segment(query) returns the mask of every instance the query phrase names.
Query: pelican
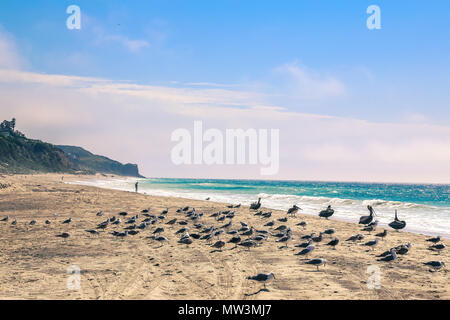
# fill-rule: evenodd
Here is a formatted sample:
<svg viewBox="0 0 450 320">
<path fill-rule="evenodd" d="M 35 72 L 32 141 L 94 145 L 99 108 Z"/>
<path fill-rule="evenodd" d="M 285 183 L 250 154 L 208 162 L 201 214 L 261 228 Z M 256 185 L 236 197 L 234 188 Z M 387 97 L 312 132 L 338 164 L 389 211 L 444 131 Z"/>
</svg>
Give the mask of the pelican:
<svg viewBox="0 0 450 320">
<path fill-rule="evenodd" d="M 250 209 L 254 210 L 258 210 L 261 206 L 261 198 L 258 198 L 258 202 L 255 202 L 251 203 L 250 208 Z"/>
<path fill-rule="evenodd" d="M 319 213 L 319 217 L 323 217 L 327 219 L 333 215 L 334 213 L 334 209 L 331 208 L 331 205 L 328 205 L 327 209 L 323 210 Z"/>
<path fill-rule="evenodd" d="M 294 204 L 291 208 L 288 209 L 287 214 L 287 215 L 291 215 L 295 216 L 298 211 L 303 209 L 301 209 L 301 208 Z"/>
<path fill-rule="evenodd" d="M 372 206 L 370 205 L 368 205 L 367 208 L 369 211 L 369 216 L 364 216 L 360 217 L 359 225 L 360 224 L 366 225 L 373 221 L 374 210 Z"/>
<path fill-rule="evenodd" d="M 275 279 L 274 273 L 272 272 L 271 272 L 267 274 L 261 273 L 255 276 L 250 276 L 246 278 L 249 280 L 251 280 L 263 283 L 264 289 L 268 290 L 266 288 L 266 283 L 272 280 L 273 279 Z"/>
<path fill-rule="evenodd" d="M 395 210 L 395 219 L 390 224 L 389 222 L 389 226 L 397 231 L 401 229 L 405 228 L 407 222 L 399 220 L 397 214 L 397 210 Z"/>
</svg>

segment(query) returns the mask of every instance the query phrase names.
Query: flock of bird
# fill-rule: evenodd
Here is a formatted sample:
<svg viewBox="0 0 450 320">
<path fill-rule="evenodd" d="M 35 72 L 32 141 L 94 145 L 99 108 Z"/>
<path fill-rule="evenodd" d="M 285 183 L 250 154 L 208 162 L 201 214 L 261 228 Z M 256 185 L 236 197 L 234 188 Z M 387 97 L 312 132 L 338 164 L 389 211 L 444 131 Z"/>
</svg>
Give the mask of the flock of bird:
<svg viewBox="0 0 450 320">
<path fill-rule="evenodd" d="M 211 248 L 213 252 L 220 252 L 228 245 L 232 246 L 229 250 L 234 250 L 239 246 L 247 250 L 264 244 L 270 238 L 274 238 L 276 243 L 281 243 L 280 249 L 287 248 L 293 238 L 291 227 L 285 224 L 291 216 L 295 216 L 298 211 L 302 210 L 299 206 L 295 205 L 288 209 L 285 216 L 276 220 L 271 220 L 272 211 L 265 212 L 261 210 L 261 197 L 257 202 L 251 203 L 250 208 L 254 215 L 266 221 L 262 229 L 257 229 L 253 226 L 241 221 L 235 225 L 232 220 L 237 216 L 234 210 L 241 205 L 228 205 L 226 210 L 214 212 L 208 216 L 215 219 L 215 224 L 204 224 L 204 212 L 198 212 L 195 208 L 187 206 L 176 210 L 172 219 L 168 218 L 169 209 L 168 208 L 159 213 L 153 213 L 149 207 L 132 216 L 124 211 L 115 216 L 109 217 L 99 223 L 91 229 L 84 230 L 91 235 L 97 236 L 113 226 L 117 228 L 108 232 L 111 236 L 121 239 L 136 235 L 147 229 L 151 229 L 149 234 L 146 238 L 164 245 L 172 236 L 176 237 L 179 244 L 189 246 L 196 241 L 203 243 Z M 325 240 L 324 234 L 328 239 L 324 244 L 335 251 L 340 242 L 335 229 L 327 229 L 318 233 L 314 232 L 299 236 L 300 242 L 292 245 L 300 250 L 294 255 L 305 257 L 304 263 L 319 268 L 326 265 L 327 261 L 323 257 L 308 258 L 318 245 Z M 384 262 L 391 262 L 397 259 L 399 255 L 406 255 L 412 246 L 410 242 L 392 248 L 377 256 L 377 261 Z M 374 220 L 375 212 L 371 205 L 368 205 L 369 215 L 360 217 L 359 223 L 364 231 L 370 234 L 375 231 L 379 221 Z M 361 244 L 373 250 L 389 233 L 385 230 L 375 234 L 375 238 Z M 425 240 L 432 243 L 428 249 L 439 253 L 446 248 L 439 236 Z M 265 284 L 272 279 L 276 276 L 272 273 L 262 273 L 246 278 Z M 406 222 L 398 219 L 397 211 L 395 211 L 395 218 L 388 226 L 397 231 L 405 228 Z M 441 270 L 446 264 L 442 261 L 428 261 L 423 264 L 435 271 Z M 361 242 L 366 238 L 361 232 L 344 240 L 348 242 Z M 324 210 L 320 211 L 319 216 L 328 219 L 334 214 L 334 210 L 329 206 Z M 307 225 L 306 221 L 300 221 L 294 226 L 306 229 Z M 65 239 L 71 236 L 69 232 L 64 232 L 55 236 Z M 72 223 L 72 217 L 59 222 L 68 225 Z M 0 220 L 5 223 L 9 222 L 9 215 Z M 104 211 L 99 211 L 95 216 L 102 217 Z M 36 220 L 31 220 L 28 224 L 32 226 L 36 224 Z M 10 225 L 17 225 L 17 219 L 13 219 Z M 179 225 L 177 230 L 173 232 L 173 226 Z M 50 225 L 51 221 L 46 219 L 45 224 Z"/>
</svg>

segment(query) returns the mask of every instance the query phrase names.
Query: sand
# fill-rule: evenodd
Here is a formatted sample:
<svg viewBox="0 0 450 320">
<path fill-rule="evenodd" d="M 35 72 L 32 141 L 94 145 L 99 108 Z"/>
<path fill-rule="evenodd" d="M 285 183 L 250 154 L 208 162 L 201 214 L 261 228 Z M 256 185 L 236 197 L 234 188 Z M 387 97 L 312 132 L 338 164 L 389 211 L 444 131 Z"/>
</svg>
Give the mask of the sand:
<svg viewBox="0 0 450 320">
<path fill-rule="evenodd" d="M 366 234 L 366 240 L 374 238 L 374 233 L 361 232 L 357 223 L 321 219 L 311 215 L 299 214 L 285 223 L 293 229 L 293 240 L 286 249 L 272 237 L 260 246 L 249 250 L 227 244 L 222 252 L 215 252 L 202 240 L 196 240 L 189 246 L 177 243 L 178 237 L 174 234 L 181 226 L 164 224 L 173 217 L 183 218 L 174 211 L 181 206 L 190 206 L 204 212 L 203 224 L 223 225 L 208 216 L 212 213 L 226 208 L 224 204 L 175 198 L 160 197 L 68 184 L 64 182 L 93 178 L 86 176 L 66 176 L 62 183 L 60 175 L 28 175 L 0 176 L 0 219 L 9 214 L 9 222 L 0 222 L 1 239 L 0 248 L 0 299 L 450 299 L 450 289 L 448 268 L 432 273 L 422 262 L 440 260 L 450 264 L 448 248 L 439 255 L 428 250 L 424 235 L 390 231 L 386 239 L 373 251 L 359 243 L 344 242 L 347 237 L 360 232 Z M 147 238 L 156 227 L 152 226 L 137 235 L 119 239 L 108 233 L 113 230 L 122 230 L 124 226 L 112 226 L 97 236 L 84 232 L 123 210 L 133 216 L 149 206 L 153 214 L 169 208 L 168 219 L 162 222 L 169 242 L 163 245 Z M 325 258 L 329 263 L 317 272 L 315 267 L 304 264 L 305 259 L 293 254 L 301 250 L 292 246 L 300 241 L 300 235 L 323 231 L 334 227 L 341 242 L 335 251 L 324 244 L 330 240 L 326 237 L 311 254 L 309 258 Z M 414 245 L 408 254 L 391 263 L 377 262 L 375 256 L 392 247 L 409 241 Z M 238 208 L 233 223 L 235 227 L 242 221 L 261 229 L 267 220 L 254 216 L 247 207 Z M 271 271 L 275 272 L 275 280 L 267 285 L 268 291 L 260 291 L 262 285 L 246 279 L 250 275 Z M 366 271 L 371 266 L 380 270 L 380 289 L 370 289 L 366 284 L 372 273 Z M 69 271 L 70 267 L 80 269 L 80 285 L 78 289 Z M 285 212 L 274 211 L 271 220 L 287 216 Z M 55 235 L 68 231 L 71 236 L 65 240 Z M 301 221 L 308 222 L 306 230 L 294 225 Z M 70 217 L 74 220 L 69 225 L 60 223 Z M 104 211 L 104 217 L 95 216 L 100 209 Z M 16 227 L 10 224 L 15 217 L 17 221 Z M 30 226 L 29 222 L 34 219 L 37 225 Z M 224 235 L 222 239 L 228 240 L 231 236 Z M 50 225 L 44 223 L 48 218 Z"/>
</svg>

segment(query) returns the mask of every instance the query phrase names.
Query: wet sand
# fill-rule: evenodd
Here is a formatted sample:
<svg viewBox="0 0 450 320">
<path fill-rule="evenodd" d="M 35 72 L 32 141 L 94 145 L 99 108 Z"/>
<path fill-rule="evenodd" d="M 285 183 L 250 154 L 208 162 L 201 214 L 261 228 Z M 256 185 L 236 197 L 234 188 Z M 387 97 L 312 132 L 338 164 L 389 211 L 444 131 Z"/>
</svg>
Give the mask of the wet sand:
<svg viewBox="0 0 450 320">
<path fill-rule="evenodd" d="M 0 222 L 2 238 L 0 246 L 0 299 L 450 299 L 450 285 L 448 269 L 450 252 L 447 248 L 439 255 L 427 249 L 430 244 L 424 235 L 389 230 L 387 238 L 379 243 L 374 252 L 361 244 L 374 238 L 375 231 L 370 235 L 354 223 L 321 219 L 315 216 L 298 214 L 286 223 L 276 222 L 275 227 L 285 223 L 293 229 L 293 239 L 286 249 L 271 236 L 260 246 L 247 250 L 227 243 L 222 252 L 216 252 L 203 240 L 196 240 L 188 246 L 177 243 L 179 236 L 174 233 L 183 226 L 164 224 L 171 219 L 185 220 L 184 214 L 174 212 L 180 207 L 189 206 L 205 214 L 200 222 L 209 225 L 221 226 L 227 222 L 218 222 L 208 215 L 220 210 L 228 210 L 224 204 L 178 198 L 160 197 L 63 183 L 94 177 L 65 175 L 62 183 L 61 175 L 50 174 L 46 175 L 0 175 L 0 219 L 9 214 L 9 222 Z M 151 208 L 151 213 L 158 215 L 164 208 L 169 208 L 167 219 L 136 234 L 120 240 L 108 233 L 114 230 L 122 231 L 125 225 L 110 226 L 98 235 L 91 235 L 84 230 L 94 228 L 108 217 L 116 216 L 123 210 L 130 215 L 140 214 L 139 223 L 143 218 L 141 210 L 145 208 Z M 305 258 L 294 255 L 301 248 L 294 248 L 294 244 L 301 243 L 300 235 L 318 232 L 332 227 L 341 241 L 335 251 L 325 245 L 331 238 L 325 236 L 308 258 L 324 258 L 329 262 L 317 272 L 315 267 L 304 264 Z M 239 227 L 241 221 L 260 229 L 270 230 L 263 226 L 266 222 L 287 216 L 285 212 L 275 211 L 270 219 L 262 219 L 251 212 L 248 207 L 238 208 L 232 226 Z M 377 262 L 375 256 L 392 247 L 409 241 L 413 245 L 408 253 L 391 263 Z M 268 292 L 260 291 L 261 285 L 246 279 L 251 274 L 274 271 L 276 279 L 267 286 Z M 367 272 L 369 266 L 380 267 L 380 289 L 368 289 L 367 282 L 373 274 Z M 73 276 L 67 272 L 72 265 L 80 269 L 80 289 L 68 290 L 67 282 Z M 147 238 L 157 226 L 163 226 L 165 230 L 162 234 L 170 240 L 164 245 Z M 447 267 L 439 272 L 431 272 L 422 262 L 440 260 L 447 263 Z M 355 233 L 362 233 L 367 237 L 360 243 L 343 241 Z M 70 233 L 70 238 L 64 239 L 55 236 L 64 232 Z M 301 221 L 307 221 L 307 229 L 295 225 Z M 70 216 L 74 220 L 69 224 L 61 223 Z M 224 234 L 220 238 L 226 241 L 232 236 Z M 95 216 L 100 209 L 105 213 L 102 217 Z M 30 220 L 37 220 L 35 225 L 29 226 Z M 196 232 L 189 222 L 190 232 Z M 10 225 L 17 218 L 17 226 Z M 50 225 L 44 223 L 48 218 Z"/>
</svg>

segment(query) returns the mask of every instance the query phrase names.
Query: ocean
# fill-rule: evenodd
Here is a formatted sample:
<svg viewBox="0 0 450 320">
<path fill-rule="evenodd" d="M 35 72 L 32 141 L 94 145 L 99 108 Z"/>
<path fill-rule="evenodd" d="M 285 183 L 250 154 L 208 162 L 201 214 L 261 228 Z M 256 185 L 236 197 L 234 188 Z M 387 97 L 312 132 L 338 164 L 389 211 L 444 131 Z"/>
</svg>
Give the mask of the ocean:
<svg viewBox="0 0 450 320">
<path fill-rule="evenodd" d="M 360 216 L 368 214 L 367 205 L 373 205 L 381 228 L 385 226 L 394 219 L 394 210 L 398 211 L 399 219 L 407 222 L 406 231 L 434 235 L 450 238 L 450 185 L 412 184 L 369 183 L 294 181 L 248 180 L 190 179 L 156 178 L 146 179 L 129 179 L 95 180 L 77 182 L 77 184 L 91 185 L 106 188 L 130 191 L 134 191 L 134 183 L 139 180 L 139 192 L 157 196 L 180 197 L 191 199 L 204 200 L 209 197 L 211 201 L 226 203 L 248 205 L 261 197 L 263 206 L 271 209 L 286 210 L 294 204 L 298 205 L 303 209 L 300 213 L 316 215 L 330 204 L 335 210 L 333 218 L 357 223 Z"/>
</svg>

